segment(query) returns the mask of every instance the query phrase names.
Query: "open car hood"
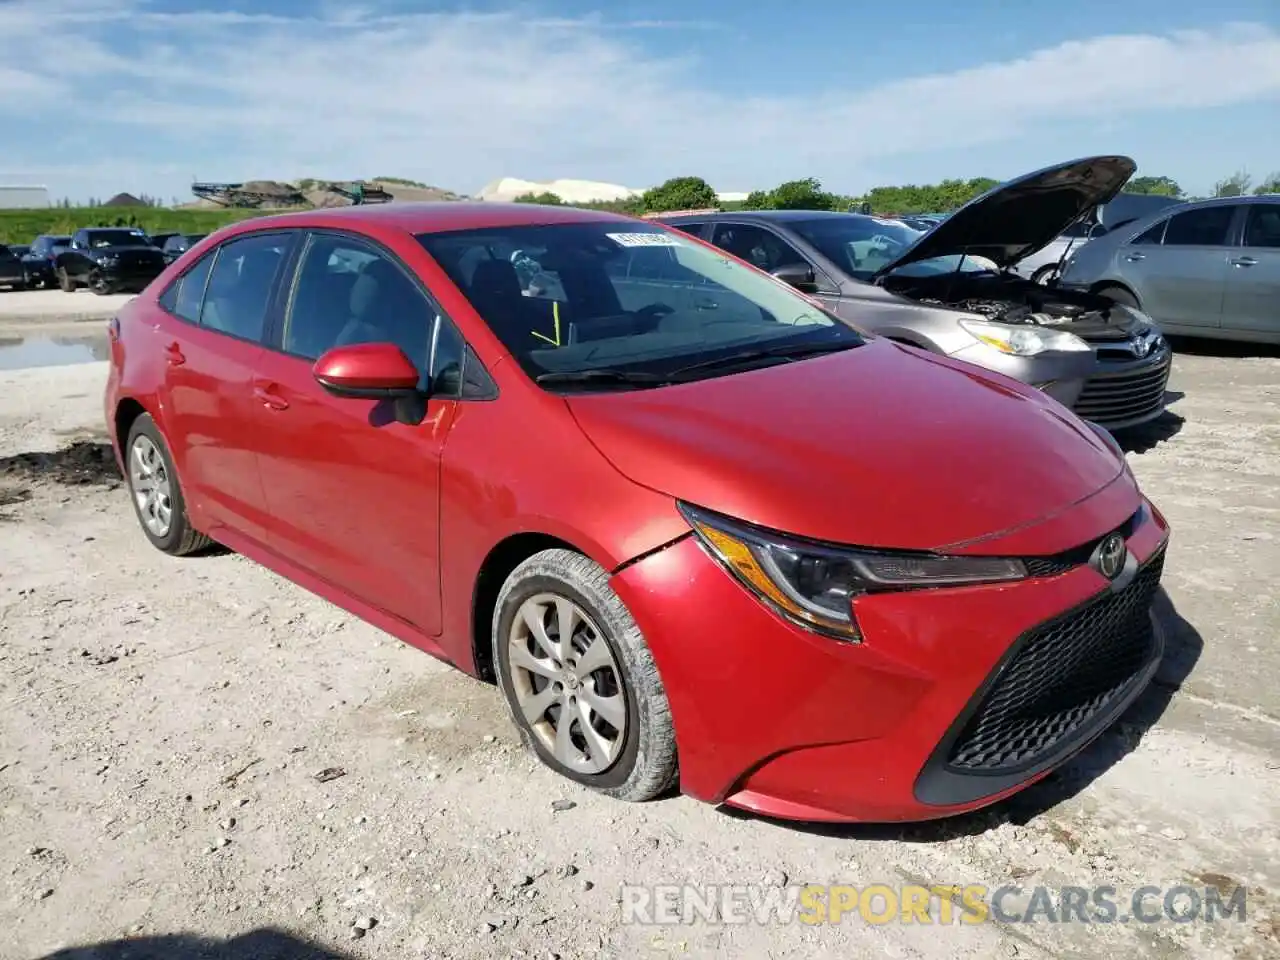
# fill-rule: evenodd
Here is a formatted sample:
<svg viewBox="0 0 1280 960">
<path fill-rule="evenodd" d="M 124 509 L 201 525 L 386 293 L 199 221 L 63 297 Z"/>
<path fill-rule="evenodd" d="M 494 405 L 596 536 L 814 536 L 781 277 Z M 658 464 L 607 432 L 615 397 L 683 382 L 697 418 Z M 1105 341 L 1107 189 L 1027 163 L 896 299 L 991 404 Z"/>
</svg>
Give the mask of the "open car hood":
<svg viewBox="0 0 1280 960">
<path fill-rule="evenodd" d="M 1045 247 L 1091 209 L 1110 201 L 1136 172 L 1136 164 L 1129 156 L 1094 156 L 1057 164 L 1003 183 L 966 204 L 905 250 L 899 257 L 876 272 L 879 278 L 909 263 L 957 254 L 983 256 L 1004 269 Z"/>
</svg>

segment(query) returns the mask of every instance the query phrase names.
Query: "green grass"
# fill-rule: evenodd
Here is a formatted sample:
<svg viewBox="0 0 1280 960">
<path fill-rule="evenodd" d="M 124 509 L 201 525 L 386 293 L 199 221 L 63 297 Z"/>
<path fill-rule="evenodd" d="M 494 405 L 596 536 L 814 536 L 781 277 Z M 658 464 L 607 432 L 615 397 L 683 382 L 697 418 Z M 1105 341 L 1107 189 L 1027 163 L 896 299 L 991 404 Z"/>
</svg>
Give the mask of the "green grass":
<svg viewBox="0 0 1280 960">
<path fill-rule="evenodd" d="M 137 226 L 151 233 L 171 232 L 194 233 L 207 233 L 233 222 L 278 211 L 259 211 L 250 209 L 216 210 L 150 208 L 98 208 L 64 208 L 0 210 L 0 243 L 26 244 L 39 234 L 69 234 L 82 227 L 114 226 L 121 217 L 127 226 Z"/>
</svg>

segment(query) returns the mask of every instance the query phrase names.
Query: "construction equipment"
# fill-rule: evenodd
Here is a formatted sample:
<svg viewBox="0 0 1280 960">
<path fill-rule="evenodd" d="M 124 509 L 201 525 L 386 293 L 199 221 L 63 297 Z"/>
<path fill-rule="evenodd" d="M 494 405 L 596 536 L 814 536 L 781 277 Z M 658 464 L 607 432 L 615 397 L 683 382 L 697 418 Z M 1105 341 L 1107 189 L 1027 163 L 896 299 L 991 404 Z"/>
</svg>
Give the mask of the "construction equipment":
<svg viewBox="0 0 1280 960">
<path fill-rule="evenodd" d="M 300 191 L 288 185 L 271 183 L 271 189 L 256 188 L 256 184 L 196 182 L 191 185 L 192 192 L 198 197 L 226 207 L 243 208 L 256 208 L 264 205 L 279 206 L 292 206 L 307 205 L 307 199 Z"/>
<path fill-rule="evenodd" d="M 379 186 L 368 184 L 364 181 L 348 181 L 346 182 L 331 182 L 324 185 L 324 189 L 350 200 L 353 205 L 384 203 L 389 202 L 393 199 L 392 195 Z"/>
</svg>

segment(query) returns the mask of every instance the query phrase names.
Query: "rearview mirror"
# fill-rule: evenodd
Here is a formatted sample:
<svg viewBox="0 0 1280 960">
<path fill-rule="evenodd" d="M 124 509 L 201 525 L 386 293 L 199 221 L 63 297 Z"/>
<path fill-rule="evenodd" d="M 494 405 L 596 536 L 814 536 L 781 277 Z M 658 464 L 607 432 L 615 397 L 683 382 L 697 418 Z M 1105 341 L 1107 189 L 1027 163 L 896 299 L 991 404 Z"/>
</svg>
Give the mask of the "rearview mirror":
<svg viewBox="0 0 1280 960">
<path fill-rule="evenodd" d="M 812 292 L 817 289 L 814 270 L 806 264 L 788 264 L 771 271 L 771 275 L 795 288 L 804 292 Z"/>
<path fill-rule="evenodd" d="M 388 342 L 354 344 L 336 347 L 323 354 L 312 367 L 313 376 L 324 389 L 337 397 L 373 399 L 399 399 L 418 395 L 419 371 L 399 347 Z"/>
</svg>

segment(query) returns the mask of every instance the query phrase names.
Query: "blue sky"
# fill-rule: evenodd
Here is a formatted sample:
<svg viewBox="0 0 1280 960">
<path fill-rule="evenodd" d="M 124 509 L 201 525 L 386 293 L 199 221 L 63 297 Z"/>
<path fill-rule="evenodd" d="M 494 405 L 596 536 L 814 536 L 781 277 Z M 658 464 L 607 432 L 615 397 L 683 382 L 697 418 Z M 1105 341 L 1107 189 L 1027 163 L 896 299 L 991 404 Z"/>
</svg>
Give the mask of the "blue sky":
<svg viewBox="0 0 1280 960">
<path fill-rule="evenodd" d="M 1098 152 L 1131 154 L 1143 173 L 1170 175 L 1194 194 L 1241 167 L 1259 178 L 1280 168 L 1280 5 L 1274 0 L 1223 0 L 1211 6 L 1166 0 L 918 1 L 912 4 L 832 2 L 731 4 L 725 0 L 549 0 L 533 3 L 480 0 L 464 5 L 403 0 L 56 0 L 0 0 L 0 182 L 46 184 L 55 196 L 104 197 L 122 190 L 187 199 L 191 179 L 225 180 L 404 176 L 470 194 L 497 177 L 596 179 L 642 188 L 676 175 L 701 174 L 721 190 L 746 190 L 815 175 L 830 189 L 855 194 L 872 186 L 984 175 L 1003 179 L 1070 157 Z"/>
</svg>

